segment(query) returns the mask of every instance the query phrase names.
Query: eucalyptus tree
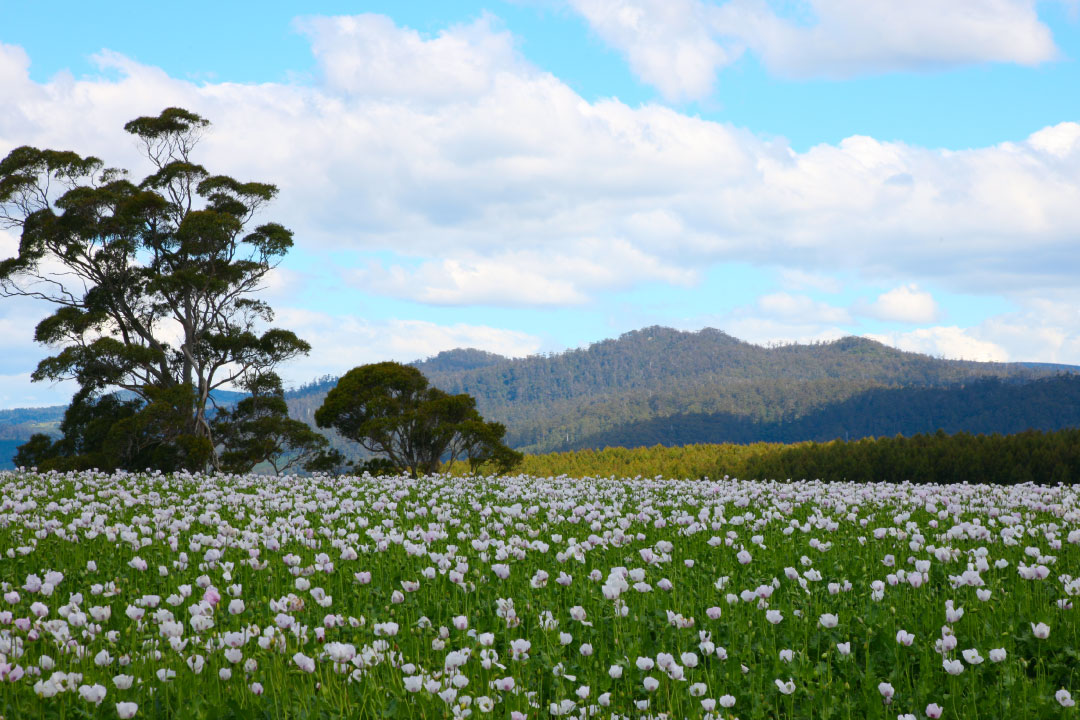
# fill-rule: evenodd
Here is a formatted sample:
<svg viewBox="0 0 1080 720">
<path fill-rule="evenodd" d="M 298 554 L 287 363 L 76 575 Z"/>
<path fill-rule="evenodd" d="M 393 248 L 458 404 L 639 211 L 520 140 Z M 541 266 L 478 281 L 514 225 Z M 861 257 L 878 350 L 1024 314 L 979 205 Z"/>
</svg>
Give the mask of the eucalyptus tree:
<svg viewBox="0 0 1080 720">
<path fill-rule="evenodd" d="M 310 346 L 289 330 L 270 327 L 275 313 L 256 294 L 293 244 L 293 234 L 279 223 L 255 221 L 277 192 L 276 186 L 213 174 L 194 160 L 194 152 L 210 121 L 182 108 L 168 108 L 156 117 L 139 117 L 124 125 L 151 166 L 149 175 L 137 182 L 93 156 L 24 146 L 12 150 L 0 163 L 0 223 L 20 233 L 18 255 L 0 262 L 0 295 L 34 298 L 55 307 L 36 327 L 35 340 L 57 350 L 32 372 L 33 381 L 76 380 L 80 387 L 74 405 L 93 405 L 94 399 L 116 389 L 127 390 L 154 418 L 126 424 L 130 431 L 145 433 L 138 443 L 178 444 L 186 448 L 179 465 L 195 469 L 217 463 L 212 425 L 213 392 L 309 351 Z"/>
<path fill-rule="evenodd" d="M 498 472 L 507 472 L 522 461 L 522 455 L 502 443 L 507 428 L 500 423 L 484 421 L 477 410 L 475 399 L 467 394 L 452 395 L 429 385 L 429 381 L 417 368 L 394 362 L 384 362 L 356 367 L 345 374 L 329 392 L 315 415 L 316 424 L 323 428 L 333 427 L 344 437 L 358 443 L 368 451 L 381 454 L 395 468 L 407 469 L 412 477 L 438 472 L 444 462 L 451 463 L 460 458 L 468 458 L 474 471 L 483 465 L 490 465 Z"/>
</svg>

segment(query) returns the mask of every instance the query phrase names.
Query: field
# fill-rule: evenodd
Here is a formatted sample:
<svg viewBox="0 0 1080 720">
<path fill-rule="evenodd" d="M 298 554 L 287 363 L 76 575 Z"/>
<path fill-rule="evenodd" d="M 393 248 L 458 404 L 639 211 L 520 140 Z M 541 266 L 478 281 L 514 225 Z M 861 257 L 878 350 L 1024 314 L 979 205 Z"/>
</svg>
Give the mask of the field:
<svg viewBox="0 0 1080 720">
<path fill-rule="evenodd" d="M 1074 487 L 685 481 L 653 479 L 296 477 L 1 473 L 0 478 L 0 713 L 4 718 L 450 717 L 885 718 L 1076 718 L 1071 692 L 1080 692 L 1080 628 L 1073 605 L 1080 583 L 1080 492 Z"/>
</svg>

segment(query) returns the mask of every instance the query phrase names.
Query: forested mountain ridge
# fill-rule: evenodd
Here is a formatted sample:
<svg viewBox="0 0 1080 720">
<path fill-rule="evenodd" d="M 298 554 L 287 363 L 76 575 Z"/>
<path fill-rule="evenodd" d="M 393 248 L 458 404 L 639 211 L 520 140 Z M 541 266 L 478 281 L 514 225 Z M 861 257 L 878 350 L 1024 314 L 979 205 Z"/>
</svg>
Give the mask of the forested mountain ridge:
<svg viewBox="0 0 1080 720">
<path fill-rule="evenodd" d="M 413 364 L 436 386 L 449 392 L 473 394 L 484 417 L 506 423 L 508 445 L 531 452 L 611 445 L 642 445 L 711 442 L 790 441 L 937 431 L 1010 432 L 1031 427 L 1051 429 L 1078 425 L 1068 402 L 1080 403 L 1080 367 L 1049 364 L 954 361 L 901 351 L 868 339 L 851 337 L 825 343 L 764 347 L 747 343 L 714 328 L 691 333 L 662 327 L 650 327 L 563 353 L 512 359 L 476 349 L 454 349 Z M 26 429 L 56 427 L 63 407 L 0 411 L 0 438 L 28 437 Z M 291 416 L 314 425 L 314 413 L 338 379 L 326 375 L 285 394 Z M 353 458 L 361 454 L 359 448 L 328 431 L 332 444 Z M 1058 379 L 1032 386 L 1040 378 Z"/>
<path fill-rule="evenodd" d="M 452 350 L 413 364 L 443 390 L 473 394 L 483 415 L 508 425 L 507 441 L 516 448 L 536 452 L 582 446 L 586 442 L 599 441 L 616 428 L 681 415 L 728 415 L 749 426 L 790 422 L 875 389 L 930 388 L 962 385 L 985 377 L 1019 384 L 1061 373 L 1060 366 L 944 360 L 894 349 L 872 340 L 851 337 L 827 343 L 765 347 L 747 343 L 713 328 L 691 333 L 662 327 L 650 327 L 564 353 L 513 359 L 473 350 Z M 295 416 L 310 421 L 326 390 L 288 400 Z M 927 431 L 921 425 L 910 432 Z"/>
</svg>

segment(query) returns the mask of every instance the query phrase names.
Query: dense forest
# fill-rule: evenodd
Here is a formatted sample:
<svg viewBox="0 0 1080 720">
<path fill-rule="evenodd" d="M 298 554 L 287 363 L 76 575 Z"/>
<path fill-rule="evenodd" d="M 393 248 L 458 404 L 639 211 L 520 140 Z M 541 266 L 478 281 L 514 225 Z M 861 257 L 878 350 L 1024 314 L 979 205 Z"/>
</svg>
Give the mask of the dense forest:
<svg viewBox="0 0 1080 720">
<path fill-rule="evenodd" d="M 917 434 L 911 437 L 866 438 L 856 441 L 807 442 L 788 445 L 774 443 L 734 444 L 700 444 L 677 447 L 654 447 L 590 449 L 526 456 L 519 471 L 536 476 L 608 477 L 613 475 L 631 477 L 720 478 L 727 476 L 748 479 L 818 479 L 868 482 L 971 483 L 1015 484 L 1024 482 L 1069 483 L 1080 481 L 1080 428 L 1052 432 L 1028 431 L 1010 435 L 955 433 Z M 464 473 L 463 466 L 451 470 Z"/>
<path fill-rule="evenodd" d="M 764 347 L 747 343 L 712 328 L 692 333 L 655 326 L 564 353 L 512 359 L 470 348 L 448 351 L 412 364 L 443 391 L 472 394 L 483 417 L 506 424 L 508 445 L 532 453 L 591 448 L 691 444 L 819 441 L 933 432 L 1013 433 L 1029 429 L 1052 430 L 1080 425 L 1080 375 L 1075 367 L 1029 363 L 986 363 L 946 360 L 900 351 L 870 340 L 854 337 L 826 343 Z M 11 417 L 0 416 L 0 439 L 29 437 L 29 431 L 54 431 L 64 408 L 4 412 Z M 314 426 L 314 413 L 338 378 L 325 376 L 285 393 L 291 416 Z M 333 431 L 325 431 L 333 446 L 352 460 L 369 456 Z"/>
<path fill-rule="evenodd" d="M 1015 433 L 1031 429 L 1054 430 L 1080 426 L 1080 375 L 1061 375 L 1025 383 L 1009 382 L 994 378 L 981 379 L 962 386 L 900 388 L 873 388 L 842 401 L 824 406 L 788 421 L 763 422 L 747 416 L 728 413 L 683 413 L 624 424 L 571 443 L 572 449 L 618 446 L 628 447 L 727 442 L 733 443 L 821 441 L 932 432 Z"/>
<path fill-rule="evenodd" d="M 947 398 L 950 408 L 944 416 L 950 430 L 1008 431 L 993 424 L 1009 413 L 1003 408 L 978 407 L 969 411 L 963 404 L 990 390 L 995 402 L 1012 403 L 1026 394 L 1001 389 L 1062 373 L 1062 367 L 944 360 L 898 350 L 870 340 L 852 337 L 828 343 L 764 347 L 747 343 L 712 328 L 693 333 L 655 326 L 568 352 L 513 360 L 477 350 L 453 350 L 414 364 L 440 389 L 473 395 L 483 416 L 507 424 L 507 443 L 528 453 L 589 447 L 735 441 L 820 439 L 934 431 L 940 426 L 918 408 Z M 1008 429 L 1055 428 L 1068 425 L 1051 393 L 1024 402 Z M 310 422 L 332 380 L 325 379 L 307 394 L 288 397 L 293 416 Z M 903 402 L 904 389 L 948 390 L 941 398 L 931 392 Z M 988 377 L 1003 381 L 997 386 L 986 385 L 964 393 L 962 386 Z M 882 407 L 897 402 L 907 408 L 900 417 Z M 870 415 L 884 411 L 887 420 L 871 422 Z"/>
</svg>

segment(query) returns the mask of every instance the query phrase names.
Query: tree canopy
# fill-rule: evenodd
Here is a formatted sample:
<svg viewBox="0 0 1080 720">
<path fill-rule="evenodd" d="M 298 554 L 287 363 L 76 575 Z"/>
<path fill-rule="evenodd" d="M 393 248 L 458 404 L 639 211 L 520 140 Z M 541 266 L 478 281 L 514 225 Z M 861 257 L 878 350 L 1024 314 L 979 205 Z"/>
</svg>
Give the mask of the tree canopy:
<svg viewBox="0 0 1080 720">
<path fill-rule="evenodd" d="M 506 429 L 499 423 L 485 422 L 476 409 L 475 400 L 467 394 L 451 395 L 429 385 L 427 378 L 416 368 L 393 362 L 385 362 L 357 367 L 346 373 L 330 391 L 315 415 L 317 425 L 324 428 L 331 427 L 369 451 L 382 454 L 395 467 L 408 470 L 413 477 L 438 471 L 442 463 L 467 457 L 475 470 L 487 463 L 504 473 L 520 461 L 522 456 L 501 443 Z"/>
<path fill-rule="evenodd" d="M 273 185 L 214 174 L 195 162 L 192 154 L 210 121 L 182 108 L 168 108 L 156 117 L 139 117 L 124 126 L 136 138 L 152 172 L 138 183 L 128 179 L 126 171 L 106 166 L 100 159 L 70 152 L 19 146 L 0 161 L 0 224 L 21 231 L 18 255 L 0 262 L 0 294 L 39 299 L 56 307 L 36 328 L 34 339 L 58 351 L 38 364 L 33 380 L 75 380 L 81 388 L 72 405 L 70 429 L 79 435 L 47 447 L 38 439 L 33 451 L 91 462 L 90 456 L 105 449 L 96 442 L 127 442 L 126 454 L 106 454 L 122 467 L 168 456 L 181 467 L 196 469 L 219 465 L 212 423 L 212 392 L 308 352 L 311 347 L 289 330 L 267 327 L 275 317 L 269 305 L 253 296 L 292 245 L 292 233 L 280 224 L 254 222 L 262 209 L 278 192 Z M 135 402 L 102 399 L 116 389 L 127 391 Z M 84 420 L 93 415 L 93 431 Z"/>
</svg>

